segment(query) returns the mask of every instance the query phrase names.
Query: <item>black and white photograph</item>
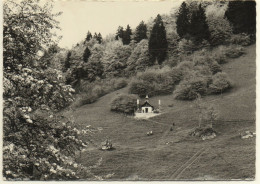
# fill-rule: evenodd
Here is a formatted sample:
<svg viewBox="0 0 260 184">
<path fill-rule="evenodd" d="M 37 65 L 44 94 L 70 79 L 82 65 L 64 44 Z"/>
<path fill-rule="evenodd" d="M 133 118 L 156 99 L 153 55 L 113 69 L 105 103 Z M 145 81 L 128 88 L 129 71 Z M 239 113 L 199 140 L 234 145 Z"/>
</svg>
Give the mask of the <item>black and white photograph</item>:
<svg viewBox="0 0 260 184">
<path fill-rule="evenodd" d="M 207 0 L 123 1 L 103 0 L 3 0 L 1 4 L 2 50 L 1 54 L 2 62 L 2 115 L 1 180 L 8 183 L 15 181 L 55 181 L 82 181 L 86 182 L 101 181 L 158 181 L 178 182 L 183 181 L 197 182 L 204 181 L 244 181 L 256 182 L 257 174 L 256 153 L 257 91 L 256 32 L 257 2 L 253 0 Z"/>
</svg>

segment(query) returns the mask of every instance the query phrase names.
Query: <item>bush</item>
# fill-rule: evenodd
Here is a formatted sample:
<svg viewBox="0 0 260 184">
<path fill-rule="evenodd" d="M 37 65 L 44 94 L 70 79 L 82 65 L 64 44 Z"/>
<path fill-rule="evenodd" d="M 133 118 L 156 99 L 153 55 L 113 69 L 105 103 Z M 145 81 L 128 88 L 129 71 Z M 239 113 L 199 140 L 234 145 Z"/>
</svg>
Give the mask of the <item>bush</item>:
<svg viewBox="0 0 260 184">
<path fill-rule="evenodd" d="M 212 80 L 212 84 L 209 85 L 209 90 L 210 88 L 211 93 L 216 94 L 221 93 L 231 88 L 232 86 L 231 82 L 226 73 L 220 72 L 222 73 L 218 73 L 213 76 Z"/>
<path fill-rule="evenodd" d="M 205 75 L 209 75 L 214 74 L 221 71 L 221 66 L 216 62 L 214 57 L 208 55 L 208 54 L 206 55 L 194 55 L 193 57 L 193 61 L 195 65 L 195 69 L 199 71 L 200 71 L 201 74 Z"/>
<path fill-rule="evenodd" d="M 183 73 L 187 73 L 185 72 L 190 71 L 194 68 L 194 63 L 190 61 L 183 61 L 179 63 L 176 68 L 177 70 Z"/>
<path fill-rule="evenodd" d="M 115 83 L 115 89 L 120 89 L 126 87 L 128 83 L 127 82 L 125 79 L 119 78 L 121 79 L 117 79 L 117 81 Z"/>
<path fill-rule="evenodd" d="M 182 76 L 182 72 L 176 69 L 172 69 L 167 67 L 165 67 L 159 70 L 148 70 L 144 73 L 140 73 L 137 75 L 137 79 L 133 81 L 130 85 L 129 91 L 130 93 L 139 95 L 140 97 L 144 97 L 147 95 L 151 96 L 162 95 L 171 94 L 176 84 L 181 80 Z"/>
<path fill-rule="evenodd" d="M 232 35 L 229 41 L 231 44 L 235 44 L 244 46 L 248 46 L 252 43 L 249 35 L 248 35 L 244 33 L 240 33 L 242 34 L 238 34 Z"/>
<path fill-rule="evenodd" d="M 77 95 L 75 100 L 72 105 L 72 107 L 79 107 L 86 104 L 90 104 L 95 102 L 96 101 L 101 97 L 109 93 L 122 88 L 126 87 L 127 85 L 128 84 L 126 79 L 122 78 L 117 78 L 113 79 L 109 79 L 97 80 L 94 82 L 85 81 L 81 82 L 81 86 L 80 89 L 81 93 Z"/>
<path fill-rule="evenodd" d="M 226 50 L 226 51 L 225 55 L 230 58 L 235 58 L 239 57 L 245 53 L 244 49 L 243 48 L 243 47 L 235 45 L 231 45 L 227 47 Z"/>
<path fill-rule="evenodd" d="M 227 57 L 225 53 L 226 53 L 226 47 L 222 46 L 220 46 L 218 47 L 210 53 L 213 60 L 217 62 L 219 64 L 223 64 L 227 63 Z"/>
<path fill-rule="evenodd" d="M 183 40 L 179 41 L 177 48 L 178 52 L 182 53 L 183 54 L 189 54 L 193 53 L 196 49 L 196 47 L 194 43 L 190 40 L 185 39 L 181 39 Z"/>
<path fill-rule="evenodd" d="M 136 103 L 137 97 L 136 95 L 127 95 L 123 94 L 118 96 L 112 101 L 111 106 L 111 111 L 114 111 L 129 114 L 133 114 L 135 110 L 137 107 Z"/>
<path fill-rule="evenodd" d="M 134 94 L 136 94 L 141 97 L 145 97 L 146 95 L 153 96 L 154 86 L 151 85 L 153 84 L 146 82 L 148 81 L 141 80 L 135 79 L 137 80 L 132 81 L 130 85 L 129 92 L 129 93 Z"/>
<path fill-rule="evenodd" d="M 215 74 L 219 72 L 222 72 L 222 70 L 221 66 L 215 61 L 210 64 L 210 69 L 213 74 Z"/>
<path fill-rule="evenodd" d="M 194 77 L 186 78 L 180 82 L 180 83 L 176 88 L 176 89 L 173 93 L 175 99 L 184 100 L 193 100 L 197 98 L 198 96 L 198 94 L 203 95 L 205 95 L 207 92 L 208 79 L 204 77 L 200 76 L 201 77 Z"/>
<path fill-rule="evenodd" d="M 87 93 L 89 94 L 83 93 L 85 94 L 81 94 L 77 95 L 74 101 L 71 106 L 73 108 L 79 107 L 84 105 L 94 103 L 96 100 L 97 102 L 98 97 L 97 95 L 92 93 Z"/>
</svg>

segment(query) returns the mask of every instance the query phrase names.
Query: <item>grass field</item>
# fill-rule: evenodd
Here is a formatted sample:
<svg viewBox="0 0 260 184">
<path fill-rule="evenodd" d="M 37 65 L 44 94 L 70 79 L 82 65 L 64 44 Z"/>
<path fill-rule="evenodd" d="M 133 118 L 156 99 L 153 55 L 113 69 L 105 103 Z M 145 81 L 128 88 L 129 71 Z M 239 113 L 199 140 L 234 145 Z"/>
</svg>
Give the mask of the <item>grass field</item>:
<svg viewBox="0 0 260 184">
<path fill-rule="evenodd" d="M 80 107 L 66 115 L 72 114 L 75 118 L 76 124 L 80 129 L 88 125 L 100 130 L 90 136 L 86 135 L 86 140 L 90 139 L 94 143 L 89 145 L 89 149 L 81 154 L 80 161 L 85 166 L 93 165 L 102 157 L 102 161 L 100 166 L 92 170 L 93 173 L 100 176 L 110 175 L 110 180 L 218 180 L 241 179 L 253 179 L 255 176 L 255 138 L 247 139 L 241 139 L 238 134 L 247 130 L 255 131 L 255 100 L 256 96 L 255 92 L 256 82 L 255 75 L 256 71 L 255 62 L 255 44 L 246 48 L 246 55 L 236 59 L 230 59 L 228 63 L 223 66 L 223 71 L 227 72 L 234 83 L 234 88 L 228 92 L 221 95 L 214 95 L 203 98 L 203 103 L 209 104 L 213 103 L 219 112 L 219 120 L 214 123 L 213 127 L 217 132 L 217 136 L 215 139 L 203 141 L 201 139 L 189 136 L 189 132 L 197 126 L 197 112 L 192 102 L 174 100 L 172 95 L 156 97 L 150 99 L 151 103 L 156 105 L 160 98 L 164 113 L 149 120 L 136 120 L 123 114 L 118 114 L 110 111 L 110 103 L 116 95 L 127 92 L 126 88 L 111 93 L 100 98 L 97 102 Z M 99 145 L 107 138 L 111 139 L 115 148 L 113 151 L 102 151 L 95 145 Z M 147 136 L 146 132 L 152 130 L 155 135 Z M 175 123 L 174 131 L 170 131 L 170 128 L 173 122 Z M 83 175 L 81 179 L 87 179 Z"/>
</svg>

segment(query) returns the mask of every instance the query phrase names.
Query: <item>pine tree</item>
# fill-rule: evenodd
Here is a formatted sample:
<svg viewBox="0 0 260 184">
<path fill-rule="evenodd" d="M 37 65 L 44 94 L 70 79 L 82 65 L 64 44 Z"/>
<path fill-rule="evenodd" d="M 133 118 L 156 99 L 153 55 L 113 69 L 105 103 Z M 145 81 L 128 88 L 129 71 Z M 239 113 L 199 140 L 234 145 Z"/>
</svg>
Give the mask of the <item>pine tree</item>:
<svg viewBox="0 0 260 184">
<path fill-rule="evenodd" d="M 101 44 L 103 39 L 101 34 L 100 32 L 97 36 L 97 38 L 96 38 L 99 44 Z"/>
<path fill-rule="evenodd" d="M 87 46 L 85 50 L 84 51 L 83 56 L 83 60 L 86 64 L 87 63 L 89 58 L 91 54 L 91 53 L 88 47 Z"/>
<path fill-rule="evenodd" d="M 151 63 L 155 63 L 156 59 L 160 65 L 166 58 L 168 45 L 166 37 L 166 32 L 161 16 L 160 17 L 159 13 L 154 21 L 155 22 L 152 29 L 149 40 L 149 49 L 150 59 Z"/>
<path fill-rule="evenodd" d="M 92 35 L 90 31 L 88 31 L 85 41 L 85 44 L 88 40 L 89 42 L 92 38 Z"/>
<path fill-rule="evenodd" d="M 119 26 L 117 30 L 117 32 L 115 38 L 117 40 L 119 40 L 120 37 L 122 40 L 124 32 L 123 27 Z"/>
<path fill-rule="evenodd" d="M 145 21 L 141 21 L 140 23 L 136 28 L 135 34 L 134 36 L 134 40 L 138 43 L 143 39 L 147 39 L 147 27 L 145 23 L 143 22 Z"/>
<path fill-rule="evenodd" d="M 180 8 L 178 13 L 176 22 L 177 30 L 178 35 L 182 38 L 186 36 L 189 32 L 190 27 L 189 16 L 189 9 L 187 8 L 187 4 L 184 2 L 183 2 Z"/>
<path fill-rule="evenodd" d="M 203 40 L 209 40 L 210 34 L 208 25 L 206 19 L 205 11 L 201 6 L 201 4 L 200 3 L 198 10 L 195 10 L 192 14 L 191 20 L 189 33 L 192 37 L 194 39 L 195 43 L 199 43 Z"/>
<path fill-rule="evenodd" d="M 132 30 L 131 29 L 129 25 L 127 25 L 127 27 L 123 34 L 123 44 L 125 45 L 129 45 L 131 41 Z"/>
<path fill-rule="evenodd" d="M 93 38 L 97 40 L 98 35 L 97 34 L 95 31 Z"/>
<path fill-rule="evenodd" d="M 233 31 L 235 34 L 240 33 L 244 33 L 255 34 L 256 30 L 256 2 L 254 1 L 230 1 L 228 5 L 227 11 L 225 13 L 225 17 L 230 21 L 233 26 Z"/>
</svg>

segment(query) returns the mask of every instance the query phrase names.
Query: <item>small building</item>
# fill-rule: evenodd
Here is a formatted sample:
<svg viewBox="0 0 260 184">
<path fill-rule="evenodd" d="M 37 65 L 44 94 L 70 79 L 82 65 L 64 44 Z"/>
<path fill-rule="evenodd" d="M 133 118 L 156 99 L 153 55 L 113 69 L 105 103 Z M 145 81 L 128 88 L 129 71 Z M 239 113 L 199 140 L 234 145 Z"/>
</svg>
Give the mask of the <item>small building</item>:
<svg viewBox="0 0 260 184">
<path fill-rule="evenodd" d="M 154 108 L 148 101 L 144 101 L 146 102 L 142 105 L 141 104 L 141 109 L 142 113 L 152 113 L 154 109 Z"/>
<path fill-rule="evenodd" d="M 155 109 L 155 107 L 149 103 L 149 98 L 147 94 L 145 102 L 141 105 L 140 106 L 140 102 L 138 98 L 137 101 L 137 111 L 135 113 L 135 118 L 140 119 L 147 119 L 151 117 L 153 117 L 159 115 L 161 102 L 159 99 L 158 104 L 158 109 Z"/>
</svg>

